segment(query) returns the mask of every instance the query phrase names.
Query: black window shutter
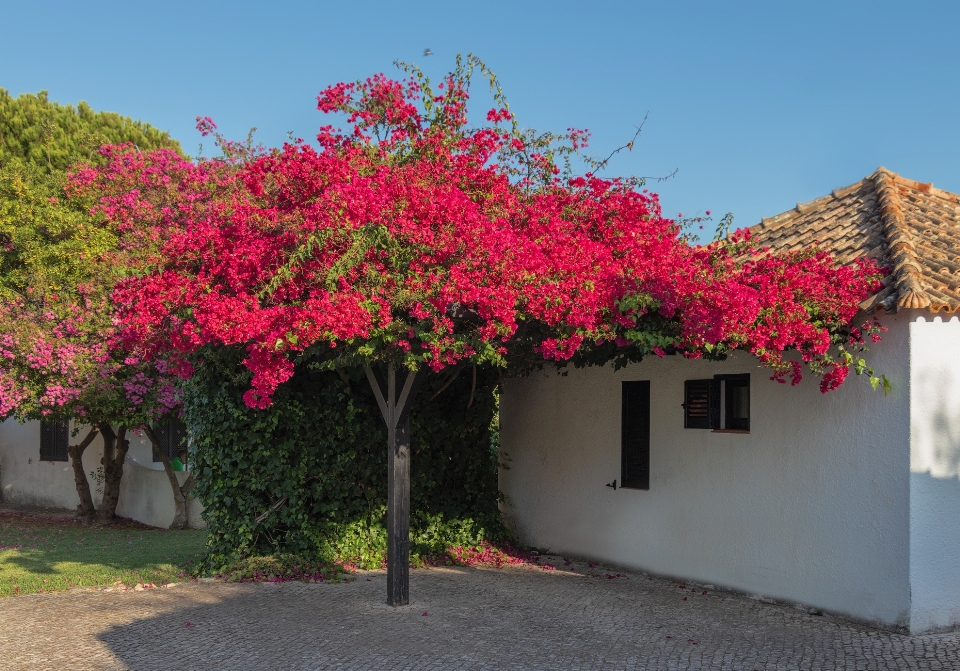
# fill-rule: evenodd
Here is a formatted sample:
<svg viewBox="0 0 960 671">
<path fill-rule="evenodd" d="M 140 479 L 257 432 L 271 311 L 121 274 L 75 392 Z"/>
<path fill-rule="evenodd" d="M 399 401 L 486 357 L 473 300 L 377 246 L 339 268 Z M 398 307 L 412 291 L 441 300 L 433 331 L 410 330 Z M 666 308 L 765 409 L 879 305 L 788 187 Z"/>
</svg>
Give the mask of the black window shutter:
<svg viewBox="0 0 960 671">
<path fill-rule="evenodd" d="M 719 419 L 716 415 L 719 409 L 718 404 L 715 400 L 715 381 L 711 378 L 701 380 L 686 380 L 684 387 L 684 428 L 701 429 L 710 429 L 718 425 Z"/>
<path fill-rule="evenodd" d="M 186 449 L 187 445 L 187 428 L 184 422 L 179 419 L 172 419 L 170 422 L 170 442 L 169 455 L 171 459 L 179 454 L 180 451 Z"/>
<path fill-rule="evenodd" d="M 172 418 L 160 422 L 155 425 L 153 429 L 161 448 L 170 460 L 177 456 L 181 449 L 186 449 L 187 441 L 187 433 L 186 426 L 179 418 Z M 153 461 L 158 462 L 162 461 L 155 451 L 153 454 Z"/>
<path fill-rule="evenodd" d="M 621 460 L 621 487 L 649 490 L 650 451 L 650 381 L 630 381 L 622 383 L 622 437 Z"/>
<path fill-rule="evenodd" d="M 154 425 L 153 430 L 159 444 L 160 449 L 169 457 L 170 429 L 171 429 L 170 422 L 165 420 Z M 155 450 L 153 453 L 153 462 L 161 462 L 162 460 Z"/>
<path fill-rule="evenodd" d="M 68 421 L 55 421 L 41 420 L 41 429 L 40 460 L 51 461 L 68 461 L 69 429 Z"/>
</svg>

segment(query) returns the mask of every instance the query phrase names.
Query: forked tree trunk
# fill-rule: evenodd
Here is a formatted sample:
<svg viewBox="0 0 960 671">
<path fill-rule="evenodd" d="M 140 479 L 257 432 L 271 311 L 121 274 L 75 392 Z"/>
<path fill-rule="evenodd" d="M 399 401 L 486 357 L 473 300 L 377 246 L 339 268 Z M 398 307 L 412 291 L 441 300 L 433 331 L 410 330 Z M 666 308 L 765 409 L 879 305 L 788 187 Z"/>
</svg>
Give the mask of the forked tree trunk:
<svg viewBox="0 0 960 671">
<path fill-rule="evenodd" d="M 80 501 L 77 510 L 79 515 L 87 522 L 91 521 L 95 515 L 95 508 L 87 476 L 82 461 L 83 454 L 99 433 L 99 427 L 93 426 L 81 442 L 76 445 L 68 445 L 68 452 L 74 472 L 76 488 Z"/>
<path fill-rule="evenodd" d="M 413 372 L 407 372 L 398 396 L 397 370 L 392 366 L 388 367 L 385 385 L 379 380 L 371 367 L 366 366 L 365 371 L 387 427 L 388 483 L 387 539 L 388 547 L 387 588 L 387 604 L 391 606 L 404 606 L 409 604 L 409 528 L 410 506 L 410 410 L 419 386 L 426 374 L 426 368 Z"/>
<path fill-rule="evenodd" d="M 123 467 L 126 455 L 129 448 L 129 442 L 126 438 L 126 427 L 120 426 L 116 433 L 109 424 L 100 424 L 100 430 L 104 440 L 104 454 L 101 461 L 104 469 L 104 491 L 97 519 L 102 523 L 111 523 L 115 520 L 120 491 L 120 484 L 123 473 Z"/>
<path fill-rule="evenodd" d="M 151 427 L 145 426 L 144 431 L 151 443 L 152 449 L 161 461 L 172 488 L 175 505 L 175 512 L 174 519 L 169 528 L 174 529 L 187 529 L 189 524 L 187 505 L 189 494 L 196 482 L 191 471 L 181 487 L 166 452 L 162 448 L 158 439 Z"/>
</svg>

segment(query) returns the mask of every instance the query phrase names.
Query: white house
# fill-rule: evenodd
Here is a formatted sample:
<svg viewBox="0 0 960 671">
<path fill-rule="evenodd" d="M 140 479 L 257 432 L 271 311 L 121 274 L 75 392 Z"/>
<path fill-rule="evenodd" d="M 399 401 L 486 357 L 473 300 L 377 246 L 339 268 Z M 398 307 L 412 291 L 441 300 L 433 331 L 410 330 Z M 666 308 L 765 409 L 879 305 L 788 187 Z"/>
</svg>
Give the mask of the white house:
<svg viewBox="0 0 960 671">
<path fill-rule="evenodd" d="M 69 427 L 64 423 L 44 423 L 33 421 L 21 424 L 12 418 L 0 423 L 0 502 L 74 509 L 79 503 L 73 468 L 67 455 L 67 444 L 69 440 L 79 442 L 85 434 L 82 429 L 80 435 L 71 440 Z M 117 514 L 153 526 L 168 527 L 174 519 L 175 507 L 171 485 L 160 462 L 156 460 L 146 436 L 128 435 L 130 447 L 125 460 Z M 87 475 L 95 505 L 99 506 L 103 493 L 97 491 L 96 475 L 103 455 L 103 443 L 99 435 L 83 454 L 84 471 Z M 190 527 L 204 527 L 200 514 L 203 508 L 197 500 L 189 498 L 187 511 Z M 177 452 L 175 436 L 168 431 L 168 456 L 173 457 Z M 181 486 L 189 473 L 179 472 L 177 476 Z"/>
<path fill-rule="evenodd" d="M 841 389 L 823 395 L 810 375 L 797 387 L 774 383 L 750 355 L 738 354 L 723 362 L 691 361 L 678 356 L 653 357 L 614 373 L 611 368 L 571 370 L 565 378 L 549 372 L 507 382 L 501 396 L 501 434 L 503 510 L 522 542 L 550 550 L 800 604 L 916 634 L 960 626 L 960 322 L 954 312 L 960 307 L 960 196 L 900 177 L 882 168 L 868 178 L 759 224 L 751 230 L 762 243 L 781 249 L 800 248 L 817 239 L 845 262 L 862 255 L 876 258 L 894 270 L 885 289 L 862 306 L 890 329 L 870 352 L 870 364 L 893 382 L 890 394 L 872 390 L 866 379 L 851 376 Z"/>
</svg>

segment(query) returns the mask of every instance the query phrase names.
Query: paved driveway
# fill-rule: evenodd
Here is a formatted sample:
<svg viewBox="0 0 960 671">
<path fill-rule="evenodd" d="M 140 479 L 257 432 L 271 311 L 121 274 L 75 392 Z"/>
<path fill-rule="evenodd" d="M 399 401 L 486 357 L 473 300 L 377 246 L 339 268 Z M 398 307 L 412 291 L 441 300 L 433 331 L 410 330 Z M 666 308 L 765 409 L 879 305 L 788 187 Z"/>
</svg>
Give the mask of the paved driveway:
<svg viewBox="0 0 960 671">
<path fill-rule="evenodd" d="M 682 589 L 674 583 L 633 573 L 608 579 L 613 572 L 576 563 L 564 570 L 562 560 L 558 571 L 529 568 L 416 570 L 411 575 L 412 606 L 394 610 L 383 604 L 386 577 L 381 573 L 359 574 L 355 583 L 336 585 L 234 585 L 205 581 L 145 592 L 122 592 L 93 589 L 9 598 L 0 601 L 0 669 L 258 669 L 804 669 L 960 669 L 960 633 L 912 637 L 873 630 L 832 618 L 722 592 Z"/>
</svg>

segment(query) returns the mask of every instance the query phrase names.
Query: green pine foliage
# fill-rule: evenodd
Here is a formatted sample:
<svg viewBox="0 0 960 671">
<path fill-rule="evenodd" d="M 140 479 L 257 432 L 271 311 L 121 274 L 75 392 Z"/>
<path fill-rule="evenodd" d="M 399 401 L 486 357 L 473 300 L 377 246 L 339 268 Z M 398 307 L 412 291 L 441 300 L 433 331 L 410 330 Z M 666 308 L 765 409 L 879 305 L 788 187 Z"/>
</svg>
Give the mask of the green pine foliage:
<svg viewBox="0 0 960 671">
<path fill-rule="evenodd" d="M 112 283 L 113 275 L 123 269 L 106 262 L 110 252 L 116 248 L 118 239 L 115 231 L 93 224 L 87 214 L 94 201 L 69 200 L 64 197 L 64 172 L 49 174 L 40 166 L 15 160 L 0 167 L 0 290 L 0 299 L 8 300 L 16 296 L 37 298 L 72 290 L 78 285 L 95 281 Z"/>
<path fill-rule="evenodd" d="M 362 370 L 349 371 L 349 386 L 335 372 L 314 370 L 301 363 L 292 379 L 278 390 L 271 407 L 259 411 L 246 406 L 241 396 L 249 384 L 249 374 L 239 367 L 240 353 L 221 350 L 207 352 L 185 391 L 184 417 L 193 437 L 191 460 L 198 479 L 194 494 L 204 504 L 209 535 L 204 569 L 216 572 L 237 558 L 289 553 L 302 557 L 350 562 L 362 568 L 379 568 L 386 556 L 386 438 L 384 425 Z M 479 369 L 472 405 L 468 408 L 473 382 L 469 367 L 442 393 L 430 400 L 445 380 L 438 376 L 424 383 L 411 414 L 412 452 L 411 477 L 411 560 L 415 563 L 439 555 L 452 546 L 473 546 L 484 540 L 506 540 L 506 532 L 500 515 L 495 431 L 497 371 Z"/>
<path fill-rule="evenodd" d="M 15 159 L 37 166 L 47 173 L 64 172 L 75 160 L 93 160 L 100 145 L 131 143 L 143 150 L 161 148 L 168 148 L 182 154 L 180 144 L 166 133 L 147 124 L 112 112 L 95 112 L 86 102 L 81 102 L 75 107 L 50 101 L 46 90 L 36 94 L 24 94 L 15 98 L 6 90 L 0 87 L 0 166 L 6 165 Z"/>
</svg>

